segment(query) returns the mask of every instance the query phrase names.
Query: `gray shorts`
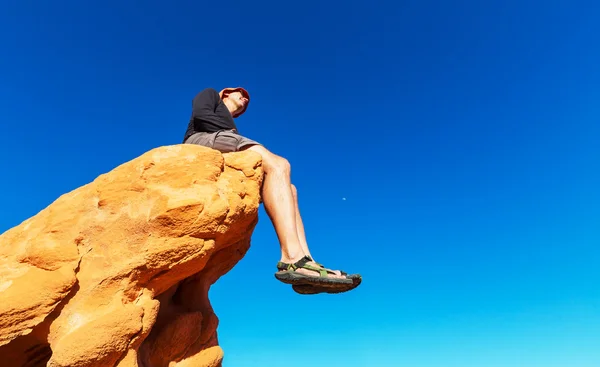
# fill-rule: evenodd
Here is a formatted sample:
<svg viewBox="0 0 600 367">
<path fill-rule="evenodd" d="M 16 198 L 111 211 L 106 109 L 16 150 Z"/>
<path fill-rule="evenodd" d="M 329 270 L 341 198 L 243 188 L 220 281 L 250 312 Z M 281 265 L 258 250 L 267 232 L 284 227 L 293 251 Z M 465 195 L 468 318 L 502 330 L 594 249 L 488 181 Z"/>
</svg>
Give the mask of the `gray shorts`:
<svg viewBox="0 0 600 367">
<path fill-rule="evenodd" d="M 260 143 L 245 137 L 231 130 L 223 130 L 221 131 L 209 133 L 205 132 L 199 132 L 192 135 L 183 143 L 186 144 L 195 144 L 205 146 L 219 151 L 223 153 L 234 152 L 239 151 L 241 148 L 252 145 L 261 145 Z"/>
</svg>

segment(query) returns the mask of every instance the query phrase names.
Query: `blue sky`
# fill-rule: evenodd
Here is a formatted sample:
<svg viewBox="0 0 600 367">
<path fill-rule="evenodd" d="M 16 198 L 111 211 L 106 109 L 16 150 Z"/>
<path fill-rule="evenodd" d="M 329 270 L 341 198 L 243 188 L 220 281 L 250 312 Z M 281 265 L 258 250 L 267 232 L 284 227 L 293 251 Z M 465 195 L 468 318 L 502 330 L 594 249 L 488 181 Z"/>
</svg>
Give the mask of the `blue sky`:
<svg viewBox="0 0 600 367">
<path fill-rule="evenodd" d="M 207 87 L 245 86 L 253 97 L 247 113 L 236 121 L 241 132 L 290 160 L 311 250 L 320 263 L 364 275 L 363 284 L 355 291 L 339 295 L 298 296 L 272 276 L 279 256 L 277 238 L 263 209 L 247 256 L 211 289 L 211 301 L 220 320 L 219 337 L 225 352 L 224 367 L 274 366 L 290 360 L 315 359 L 314 366 L 449 367 L 588 367 L 600 365 L 600 229 L 600 147 L 600 68 L 600 5 L 596 2 L 559 1 L 363 2 L 250 2 L 146 1 L 60 2 L 4 1 L 0 7 L 0 113 L 2 117 L 0 205 L 0 233 L 24 221 L 62 195 L 154 147 L 180 143 L 188 122 L 192 96 Z"/>
</svg>

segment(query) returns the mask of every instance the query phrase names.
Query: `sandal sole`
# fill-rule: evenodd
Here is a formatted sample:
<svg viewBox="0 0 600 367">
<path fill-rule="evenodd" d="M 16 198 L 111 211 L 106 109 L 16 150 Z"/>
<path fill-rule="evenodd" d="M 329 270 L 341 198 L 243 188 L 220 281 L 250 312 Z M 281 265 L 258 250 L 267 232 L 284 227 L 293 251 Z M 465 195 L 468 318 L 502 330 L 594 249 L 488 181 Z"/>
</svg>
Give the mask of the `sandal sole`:
<svg viewBox="0 0 600 367">
<path fill-rule="evenodd" d="M 279 272 L 275 273 L 275 277 L 280 281 L 287 284 L 296 285 L 316 285 L 320 287 L 337 289 L 342 288 L 353 285 L 353 281 L 350 279 L 336 279 L 313 276 L 302 275 L 297 273 L 285 272 Z"/>
<path fill-rule="evenodd" d="M 353 281 L 352 284 L 345 287 L 339 287 L 335 289 L 328 288 L 317 285 L 308 285 L 304 284 L 300 285 L 292 285 L 293 290 L 297 293 L 305 295 L 310 295 L 322 293 L 337 294 L 347 292 L 356 288 L 361 284 L 362 278 L 358 275 L 349 275 Z"/>
</svg>

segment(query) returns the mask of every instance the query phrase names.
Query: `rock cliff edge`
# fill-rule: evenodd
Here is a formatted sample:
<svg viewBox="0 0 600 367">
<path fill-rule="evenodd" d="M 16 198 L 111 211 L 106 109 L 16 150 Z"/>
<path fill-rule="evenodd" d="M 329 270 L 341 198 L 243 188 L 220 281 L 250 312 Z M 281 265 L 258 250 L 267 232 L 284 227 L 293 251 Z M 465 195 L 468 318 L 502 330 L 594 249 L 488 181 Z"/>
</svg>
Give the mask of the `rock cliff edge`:
<svg viewBox="0 0 600 367">
<path fill-rule="evenodd" d="M 0 235 L 0 354 L 3 366 L 97 367 L 112 366 L 178 366 L 220 366 L 223 355 L 216 334 L 218 320 L 211 307 L 208 297 L 209 287 L 239 261 L 249 248 L 251 235 L 257 222 L 263 174 L 259 155 L 250 151 L 222 154 L 218 151 L 195 145 L 174 145 L 154 149 L 100 176 L 92 182 L 62 196 L 36 215 Z"/>
</svg>

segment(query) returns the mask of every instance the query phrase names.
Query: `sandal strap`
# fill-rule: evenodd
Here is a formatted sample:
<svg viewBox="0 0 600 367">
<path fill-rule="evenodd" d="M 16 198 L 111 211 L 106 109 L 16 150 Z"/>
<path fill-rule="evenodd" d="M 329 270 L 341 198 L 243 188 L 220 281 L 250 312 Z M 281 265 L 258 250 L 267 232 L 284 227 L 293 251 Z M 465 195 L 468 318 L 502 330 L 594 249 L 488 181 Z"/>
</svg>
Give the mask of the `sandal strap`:
<svg viewBox="0 0 600 367">
<path fill-rule="evenodd" d="M 317 262 L 313 259 L 310 257 L 308 257 L 312 260 L 311 261 L 315 262 L 316 265 L 320 267 L 325 269 L 325 266 Z M 343 276 L 347 276 L 348 274 L 346 272 L 342 271 L 340 271 L 340 274 Z M 329 270 L 332 272 L 330 269 Z"/>
<path fill-rule="evenodd" d="M 329 273 L 333 274 L 335 273 L 323 267 L 316 267 L 308 264 L 308 262 L 314 261 L 310 257 L 306 256 L 295 263 L 290 263 L 278 262 L 277 266 L 278 270 L 285 271 L 293 270 L 294 271 L 300 268 L 303 268 L 309 270 L 315 271 L 319 273 L 321 277 L 326 277 Z"/>
</svg>

